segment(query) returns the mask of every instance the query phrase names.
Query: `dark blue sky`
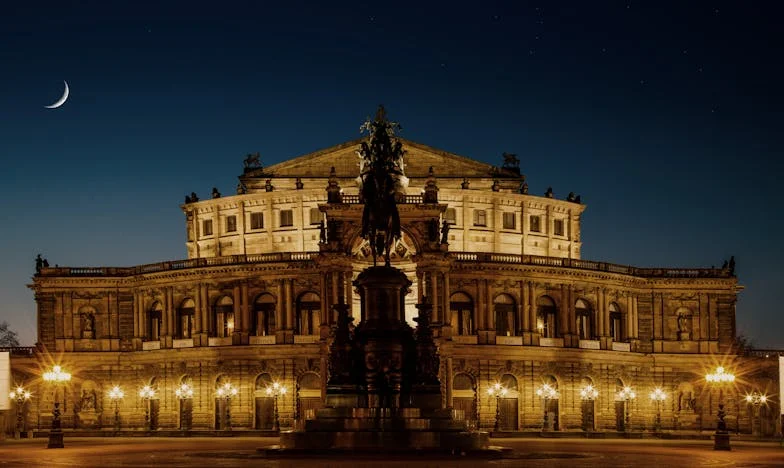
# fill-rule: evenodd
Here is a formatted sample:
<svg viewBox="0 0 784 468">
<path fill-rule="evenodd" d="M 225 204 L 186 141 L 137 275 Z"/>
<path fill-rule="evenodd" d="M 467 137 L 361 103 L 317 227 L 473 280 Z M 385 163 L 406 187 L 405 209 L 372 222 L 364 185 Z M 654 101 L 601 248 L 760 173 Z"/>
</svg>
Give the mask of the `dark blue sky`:
<svg viewBox="0 0 784 468">
<path fill-rule="evenodd" d="M 552 186 L 559 199 L 574 190 L 588 206 L 583 219 L 583 258 L 643 266 L 710 267 L 735 254 L 742 291 L 737 310 L 739 330 L 760 347 L 784 347 L 781 288 L 784 254 L 778 238 L 784 227 L 780 211 L 784 114 L 781 15 L 774 2 L 480 2 L 427 5 L 396 2 L 361 2 L 350 7 L 290 2 L 129 3 L 97 2 L 15 2 L 0 10 L 0 175 L 4 198 L 0 240 L 0 313 L 29 345 L 35 341 L 35 308 L 29 284 L 36 252 L 61 265 L 131 265 L 185 257 L 184 219 L 179 206 L 187 192 L 207 196 L 212 186 L 232 194 L 246 153 L 259 151 L 266 165 L 359 137 L 359 124 L 383 102 L 409 139 L 498 165 L 502 151 L 517 153 L 533 194 Z M 64 79 L 71 85 L 71 98 L 58 110 L 43 109 L 61 96 Z"/>
</svg>

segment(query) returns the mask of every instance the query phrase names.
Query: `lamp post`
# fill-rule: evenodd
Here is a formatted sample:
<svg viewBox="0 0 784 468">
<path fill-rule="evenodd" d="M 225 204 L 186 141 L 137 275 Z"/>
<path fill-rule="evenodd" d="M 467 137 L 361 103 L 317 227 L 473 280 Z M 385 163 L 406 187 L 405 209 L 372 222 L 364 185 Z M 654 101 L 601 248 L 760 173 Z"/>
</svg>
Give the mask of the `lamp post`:
<svg viewBox="0 0 784 468">
<path fill-rule="evenodd" d="M 15 437 L 19 439 L 24 431 L 24 405 L 31 398 L 31 393 L 20 385 L 10 392 L 9 397 L 16 402 L 17 408 L 17 413 Z"/>
<path fill-rule="evenodd" d="M 490 397 L 494 396 L 496 400 L 496 409 L 494 427 L 494 431 L 499 431 L 500 427 L 500 398 L 504 397 L 507 394 L 508 390 L 503 386 L 499 383 L 494 383 L 487 391 Z"/>
<path fill-rule="evenodd" d="M 114 431 L 119 432 L 121 428 L 121 423 L 120 419 L 119 406 L 120 400 L 124 399 L 124 392 L 120 387 L 115 385 L 108 393 L 110 399 L 114 405 Z"/>
<path fill-rule="evenodd" d="M 152 430 L 152 424 L 150 412 L 150 401 L 155 395 L 155 391 L 150 385 L 146 385 L 139 391 L 139 395 L 143 402 L 144 408 L 145 424 L 145 428 L 148 432 Z"/>
<path fill-rule="evenodd" d="M 583 431 L 594 431 L 594 402 L 598 395 L 598 390 L 591 384 L 590 384 L 583 387 L 580 391 L 580 397 L 584 404 L 584 409 L 586 405 L 590 405 L 590 418 L 588 418 L 586 413 L 584 413 L 583 420 Z"/>
<path fill-rule="evenodd" d="M 543 427 L 542 431 L 550 431 L 550 424 L 548 410 L 548 402 L 553 399 L 558 399 L 558 392 L 552 385 L 548 384 L 544 384 L 536 390 L 536 395 L 543 399 L 544 403 Z"/>
<path fill-rule="evenodd" d="M 754 391 L 753 392 L 745 396 L 745 401 L 753 407 L 751 420 L 752 426 L 752 436 L 760 436 L 760 429 L 759 427 L 760 419 L 759 407 L 764 404 L 766 405 L 768 400 L 767 395 Z"/>
<path fill-rule="evenodd" d="M 278 397 L 287 394 L 287 388 L 283 385 L 278 382 L 273 382 L 272 385 L 267 387 L 265 391 L 268 397 L 274 397 L 274 430 L 279 432 L 280 428 L 279 420 L 278 401 Z"/>
<path fill-rule="evenodd" d="M 656 417 L 654 425 L 654 432 L 661 432 L 661 405 L 663 401 L 667 398 L 667 394 L 659 387 L 656 387 L 650 394 L 650 399 L 655 402 L 656 406 Z"/>
<path fill-rule="evenodd" d="M 624 431 L 628 433 L 631 429 L 631 407 L 630 402 L 636 398 L 636 394 L 632 388 L 628 386 L 624 386 L 618 393 L 618 398 L 624 401 L 624 414 L 625 412 Z"/>
<path fill-rule="evenodd" d="M 216 393 L 219 398 L 225 398 L 225 420 L 224 429 L 231 432 L 231 425 L 230 404 L 231 398 L 238 394 L 238 390 L 234 386 L 227 382 L 217 389 Z"/>
<path fill-rule="evenodd" d="M 721 398 L 721 387 L 734 382 L 735 378 L 734 374 L 727 372 L 722 366 L 718 366 L 715 371 L 706 375 L 706 381 L 714 386 L 718 386 L 720 390 L 720 394 L 717 415 L 717 425 L 714 437 L 714 450 L 731 450 L 729 433 L 726 427 L 724 405 Z"/>
<path fill-rule="evenodd" d="M 61 366 L 55 365 L 50 372 L 48 371 L 43 374 L 43 380 L 54 385 L 54 395 L 53 412 L 52 427 L 50 431 L 47 448 L 62 448 L 64 447 L 60 416 L 60 411 L 58 397 L 58 387 L 71 380 L 71 374 L 62 370 Z"/>
<path fill-rule="evenodd" d="M 182 383 L 174 392 L 180 403 L 180 426 L 181 430 L 190 430 L 191 426 L 191 407 L 189 402 L 193 397 L 193 389 L 188 383 Z"/>
</svg>

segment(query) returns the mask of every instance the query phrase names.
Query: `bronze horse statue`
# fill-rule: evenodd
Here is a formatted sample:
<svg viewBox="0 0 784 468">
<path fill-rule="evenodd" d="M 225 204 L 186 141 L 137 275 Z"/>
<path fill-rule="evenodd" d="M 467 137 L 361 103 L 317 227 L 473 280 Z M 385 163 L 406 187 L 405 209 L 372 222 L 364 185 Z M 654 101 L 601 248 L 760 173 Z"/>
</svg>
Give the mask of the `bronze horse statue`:
<svg viewBox="0 0 784 468">
<path fill-rule="evenodd" d="M 401 237 L 400 220 L 396 203 L 400 190 L 399 179 L 404 176 L 398 161 L 402 161 L 403 154 L 402 143 L 394 137 L 394 132 L 398 125 L 387 120 L 383 106 L 380 106 L 374 121 L 368 121 L 361 127 L 370 133 L 369 141 L 361 143 L 359 154 L 362 158 L 361 167 L 360 201 L 364 204 L 361 236 L 369 241 L 375 267 L 377 263 L 377 256 L 383 254 L 386 266 L 390 266 L 390 254 L 396 241 Z"/>
</svg>

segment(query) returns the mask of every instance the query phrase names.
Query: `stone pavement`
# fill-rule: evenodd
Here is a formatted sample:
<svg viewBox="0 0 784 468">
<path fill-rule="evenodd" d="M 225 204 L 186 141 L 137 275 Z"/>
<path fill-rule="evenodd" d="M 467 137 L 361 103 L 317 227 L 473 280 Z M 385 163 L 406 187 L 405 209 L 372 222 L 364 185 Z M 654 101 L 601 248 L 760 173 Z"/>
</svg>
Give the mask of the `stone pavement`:
<svg viewBox="0 0 784 468">
<path fill-rule="evenodd" d="M 448 457 L 376 457 L 364 455 L 336 458 L 320 456 L 297 459 L 267 459 L 258 454 L 256 448 L 277 444 L 277 438 L 266 437 L 176 438 L 71 438 L 66 437 L 64 449 L 46 449 L 46 439 L 6 440 L 0 444 L 0 467 L 42 467 L 77 466 L 81 468 L 104 467 L 143 467 L 164 466 L 168 468 L 189 467 L 323 467 L 403 467 L 407 468 L 455 466 L 462 467 L 488 466 L 499 467 L 567 467 L 571 468 L 592 467 L 701 467 L 784 467 L 784 448 L 779 443 L 765 442 L 733 441 L 733 452 L 717 452 L 712 450 L 712 442 L 703 440 L 615 439 L 546 439 L 514 438 L 494 439 L 493 444 L 512 448 L 513 452 L 504 459 L 491 460 L 469 459 L 460 456 Z"/>
</svg>

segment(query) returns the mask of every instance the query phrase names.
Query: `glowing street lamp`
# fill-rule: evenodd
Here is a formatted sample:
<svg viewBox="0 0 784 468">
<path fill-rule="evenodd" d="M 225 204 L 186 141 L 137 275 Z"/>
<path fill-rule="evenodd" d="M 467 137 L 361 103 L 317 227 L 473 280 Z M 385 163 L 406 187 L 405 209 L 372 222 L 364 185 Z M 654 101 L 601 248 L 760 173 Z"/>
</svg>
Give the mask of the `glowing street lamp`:
<svg viewBox="0 0 784 468">
<path fill-rule="evenodd" d="M 753 409 L 752 416 L 752 435 L 759 435 L 759 419 L 760 417 L 759 408 L 762 404 L 767 405 L 768 399 L 767 395 L 755 391 L 751 393 L 746 395 L 744 399 L 748 405 L 752 405 Z"/>
<path fill-rule="evenodd" d="M 279 420 L 278 401 L 278 397 L 287 394 L 287 388 L 283 385 L 278 382 L 273 382 L 271 386 L 268 386 L 265 390 L 268 397 L 274 397 L 274 430 L 279 432 L 280 428 Z"/>
<path fill-rule="evenodd" d="M 657 411 L 656 416 L 654 427 L 654 431 L 657 432 L 661 431 L 661 405 L 663 401 L 667 398 L 667 394 L 659 387 L 656 387 L 650 394 L 650 399 L 655 402 Z"/>
<path fill-rule="evenodd" d="M 627 432 L 631 430 L 631 401 L 636 398 L 636 394 L 632 388 L 628 386 L 624 386 L 618 393 L 618 399 L 624 401 L 625 416 L 624 429 Z"/>
<path fill-rule="evenodd" d="M 152 429 L 152 423 L 150 415 L 150 400 L 155 397 L 155 389 L 148 385 L 146 385 L 139 391 L 139 395 L 143 402 L 145 414 L 145 424 L 146 430 L 151 431 Z"/>
<path fill-rule="evenodd" d="M 706 381 L 713 386 L 718 386 L 720 390 L 717 418 L 717 425 L 714 437 L 714 450 L 731 450 L 729 433 L 726 427 L 724 405 L 721 396 L 721 387 L 728 384 L 732 384 L 735 380 L 735 376 L 731 373 L 727 372 L 723 366 L 718 366 L 713 373 L 706 374 Z"/>
<path fill-rule="evenodd" d="M 219 398 L 225 398 L 225 430 L 231 431 L 230 399 L 235 396 L 238 394 L 238 390 L 234 386 L 227 382 L 217 389 L 216 393 Z"/>
<path fill-rule="evenodd" d="M 60 365 L 54 365 L 51 371 L 48 371 L 43 374 L 43 380 L 48 383 L 54 385 L 54 397 L 52 427 L 50 431 L 47 448 L 62 448 L 64 447 L 60 416 L 60 411 L 58 397 L 58 390 L 59 386 L 69 382 L 71 378 L 71 374 L 63 370 Z"/>
<path fill-rule="evenodd" d="M 594 402 L 600 392 L 591 384 L 589 384 L 580 389 L 580 397 L 583 402 L 583 431 L 594 431 Z"/>
<path fill-rule="evenodd" d="M 124 399 L 124 392 L 119 386 L 115 385 L 108 393 L 109 398 L 113 402 L 114 406 L 114 427 L 115 431 L 120 431 L 121 427 L 120 420 L 119 406 L 120 400 Z"/>
<path fill-rule="evenodd" d="M 193 397 L 194 393 L 192 387 L 187 383 L 182 383 L 175 391 L 175 395 L 180 403 L 180 428 L 183 430 L 189 430 L 191 425 L 191 414 L 192 408 L 189 402 Z"/>
<path fill-rule="evenodd" d="M 552 385 L 548 384 L 544 384 L 536 390 L 536 395 L 543 399 L 544 403 L 543 427 L 542 431 L 549 431 L 548 410 L 548 404 L 549 400 L 558 399 L 558 392 Z"/>
<path fill-rule="evenodd" d="M 504 397 L 508 391 L 504 386 L 497 382 L 490 387 L 489 387 L 487 391 L 489 396 L 495 396 L 496 400 L 496 410 L 494 427 L 494 431 L 499 431 L 500 411 L 500 398 Z"/>
<path fill-rule="evenodd" d="M 20 385 L 10 392 L 9 397 L 11 400 L 15 400 L 17 407 L 17 416 L 15 437 L 19 438 L 24 431 L 24 405 L 31 398 L 31 393 Z"/>
</svg>

